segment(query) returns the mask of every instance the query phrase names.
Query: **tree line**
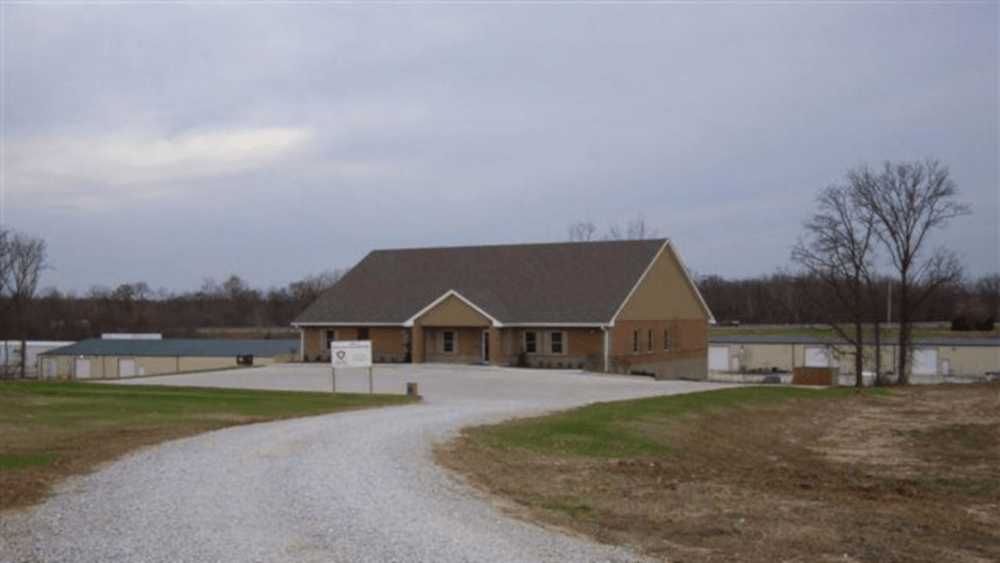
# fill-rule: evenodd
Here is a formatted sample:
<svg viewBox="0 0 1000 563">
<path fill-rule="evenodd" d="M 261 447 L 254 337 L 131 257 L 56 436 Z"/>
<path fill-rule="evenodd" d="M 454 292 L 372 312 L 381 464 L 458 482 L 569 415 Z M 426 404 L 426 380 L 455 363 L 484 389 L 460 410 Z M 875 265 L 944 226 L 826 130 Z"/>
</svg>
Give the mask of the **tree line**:
<svg viewBox="0 0 1000 563">
<path fill-rule="evenodd" d="M 207 278 L 199 290 L 183 293 L 154 292 L 146 282 L 124 283 L 113 289 L 93 288 L 83 296 L 62 293 L 53 288 L 43 290 L 33 298 L 24 318 L 25 337 L 34 340 L 80 340 L 111 332 L 124 333 L 156 332 L 168 337 L 196 337 L 199 329 L 210 327 L 286 327 L 327 288 L 333 285 L 343 274 L 343 269 L 308 276 L 285 287 L 262 290 L 250 287 L 235 273 L 220 282 Z M 818 302 L 814 297 L 816 282 L 807 276 L 782 271 L 770 275 L 730 280 L 716 275 L 695 276 L 695 282 L 719 324 L 819 324 L 850 321 L 844 309 L 831 300 Z M 992 274 L 978 279 L 949 285 L 937 291 L 923 303 L 914 316 L 914 321 L 946 321 L 955 323 L 957 328 L 974 329 L 995 318 L 1000 307 L 1000 274 Z M 892 278 L 881 278 L 874 289 L 880 300 L 877 310 L 882 321 L 899 322 L 899 312 L 889 304 L 896 289 Z M 8 322 L 4 323 L 2 339 L 20 339 L 20 321 L 10 314 L 13 310 L 9 295 L 3 297 Z"/>
<path fill-rule="evenodd" d="M 104 333 L 160 333 L 167 338 L 199 337 L 198 330 L 208 327 L 286 327 L 327 288 L 332 286 L 343 274 L 343 270 L 333 270 L 307 276 L 284 287 L 265 290 L 252 288 L 236 273 L 219 282 L 207 278 L 199 290 L 183 293 L 154 292 L 146 282 L 123 283 L 114 289 L 95 287 L 82 296 L 63 293 L 54 288 L 45 289 L 33 297 L 24 322 L 24 336 L 29 339 L 74 341 L 97 337 Z M 5 323 L 0 329 L 3 338 L 12 338 L 16 331 L 12 323 Z"/>
<path fill-rule="evenodd" d="M 823 300 L 816 300 L 818 283 L 809 276 L 780 271 L 770 275 L 738 279 L 725 279 L 716 275 L 696 276 L 695 281 L 706 302 L 719 324 L 807 324 L 818 325 L 851 322 L 847 308 L 828 294 Z M 970 280 L 963 280 L 938 289 L 923 302 L 913 315 L 913 322 L 948 322 L 957 330 L 990 330 L 1000 314 L 1000 274 L 989 274 Z M 878 316 L 880 322 L 900 323 L 899 309 L 894 305 L 894 295 L 898 290 L 898 282 L 887 276 L 874 281 L 872 292 L 875 298 L 871 310 L 872 316 Z"/>
</svg>

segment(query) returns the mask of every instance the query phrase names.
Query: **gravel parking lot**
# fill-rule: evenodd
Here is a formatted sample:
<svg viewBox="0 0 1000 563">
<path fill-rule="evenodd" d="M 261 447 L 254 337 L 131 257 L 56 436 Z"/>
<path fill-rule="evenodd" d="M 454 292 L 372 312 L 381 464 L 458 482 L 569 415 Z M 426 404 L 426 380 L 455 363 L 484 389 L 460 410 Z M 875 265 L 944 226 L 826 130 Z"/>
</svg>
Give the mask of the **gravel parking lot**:
<svg viewBox="0 0 1000 563">
<path fill-rule="evenodd" d="M 430 445 L 447 439 L 462 427 L 601 401 L 690 392 L 721 387 L 711 383 L 666 381 L 565 371 L 434 365 L 388 365 L 374 368 L 374 392 L 404 393 L 408 382 L 417 382 L 423 403 L 231 428 L 169 443 L 134 454 L 96 473 L 69 481 L 51 500 L 15 522 L 33 531 L 33 546 L 0 547 L 0 561 L 370 561 L 374 562 L 569 561 L 642 561 L 625 547 L 603 546 L 505 517 L 496 501 L 472 489 L 430 461 Z M 113 382 L 128 385 L 155 384 L 324 391 L 331 389 L 328 365 L 282 365 L 272 367 L 145 378 Z M 337 373 L 338 392 L 368 392 L 367 369 Z"/>
</svg>

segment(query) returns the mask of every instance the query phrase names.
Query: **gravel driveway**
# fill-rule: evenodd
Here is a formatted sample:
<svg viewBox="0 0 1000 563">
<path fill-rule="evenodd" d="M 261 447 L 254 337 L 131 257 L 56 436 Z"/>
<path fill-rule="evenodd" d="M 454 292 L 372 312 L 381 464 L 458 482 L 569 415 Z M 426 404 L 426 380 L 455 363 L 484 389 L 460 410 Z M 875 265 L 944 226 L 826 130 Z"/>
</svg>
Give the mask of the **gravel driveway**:
<svg viewBox="0 0 1000 563">
<path fill-rule="evenodd" d="M 45 504 L 23 516 L 7 515 L 0 531 L 32 530 L 33 542 L 1 542 L 0 561 L 135 561 L 386 562 L 641 561 L 626 549 L 601 545 L 505 517 L 494 500 L 462 483 L 460 479 L 435 465 L 428 454 L 432 443 L 448 439 L 461 427 L 600 401 L 689 392 L 720 387 L 709 383 L 655 381 L 644 378 L 584 374 L 579 372 L 498 368 L 400 365 L 375 367 L 375 391 L 403 392 L 407 381 L 418 382 L 423 403 L 230 428 L 157 446 L 129 456 L 93 474 L 70 480 Z M 165 384 L 328 391 L 331 380 L 328 366 L 287 366 L 136 379 L 118 384 Z M 338 373 L 338 390 L 368 391 L 367 372 Z"/>
</svg>

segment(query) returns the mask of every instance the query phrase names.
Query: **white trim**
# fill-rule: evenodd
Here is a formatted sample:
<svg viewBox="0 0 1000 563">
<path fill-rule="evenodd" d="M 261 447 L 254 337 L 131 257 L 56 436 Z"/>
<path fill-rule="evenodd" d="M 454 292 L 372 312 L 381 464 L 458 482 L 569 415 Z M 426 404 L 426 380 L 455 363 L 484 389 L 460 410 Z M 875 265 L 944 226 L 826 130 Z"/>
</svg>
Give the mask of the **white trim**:
<svg viewBox="0 0 1000 563">
<path fill-rule="evenodd" d="M 614 325 L 604 322 L 575 322 L 569 323 L 556 321 L 552 322 L 506 323 L 495 321 L 498 328 L 598 328 L 602 329 Z M 405 322 L 399 323 L 341 322 L 326 322 L 292 323 L 295 328 L 352 327 L 368 326 L 373 327 L 393 327 L 408 328 L 414 326 Z M 482 313 L 490 319 L 494 320 L 490 315 Z M 419 316 L 415 314 L 414 319 Z"/>
<path fill-rule="evenodd" d="M 312 328 L 335 327 L 405 327 L 406 325 L 399 323 L 383 323 L 361 322 L 311 322 L 309 323 L 293 323 L 292 326 L 299 328 Z"/>
<path fill-rule="evenodd" d="M 557 330 L 551 330 L 545 331 L 547 334 L 546 343 L 548 344 L 547 349 L 547 356 L 568 356 L 568 331 L 555 329 Z M 562 350 L 557 353 L 553 350 L 553 344 L 552 335 L 559 334 L 560 336 L 560 346 Z"/>
<path fill-rule="evenodd" d="M 504 327 L 515 328 L 595 328 L 603 328 L 611 325 L 607 323 L 602 322 L 586 323 L 544 322 L 533 322 L 531 323 L 511 323 L 503 325 Z"/>
<path fill-rule="evenodd" d="M 504 326 L 501 322 L 468 299 L 463 296 L 454 289 L 449 290 L 404 322 L 402 326 L 406 327 L 410 327 L 414 326 L 415 321 L 422 316 L 448 298 L 454 296 L 478 313 L 485 317 L 491 322 L 492 326 L 500 328 Z"/>
</svg>

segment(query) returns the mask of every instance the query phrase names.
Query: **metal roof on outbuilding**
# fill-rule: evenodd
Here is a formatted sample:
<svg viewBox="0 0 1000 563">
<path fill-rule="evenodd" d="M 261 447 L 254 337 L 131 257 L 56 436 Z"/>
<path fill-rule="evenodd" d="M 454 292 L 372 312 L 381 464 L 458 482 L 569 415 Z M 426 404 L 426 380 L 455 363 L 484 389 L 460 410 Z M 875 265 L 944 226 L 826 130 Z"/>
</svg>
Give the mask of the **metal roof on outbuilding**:
<svg viewBox="0 0 1000 563">
<path fill-rule="evenodd" d="M 796 344 L 843 345 L 847 344 L 842 338 L 808 335 L 747 335 L 735 334 L 731 335 L 711 334 L 709 338 L 709 344 Z M 954 347 L 969 346 L 1000 347 L 1000 338 L 933 337 L 935 338 L 915 338 L 911 340 L 912 344 L 919 346 L 950 346 Z M 893 338 L 883 338 L 881 343 L 886 346 L 897 344 L 899 339 Z M 865 344 L 874 345 L 874 339 L 866 339 Z"/>
<path fill-rule="evenodd" d="M 300 340 L 266 340 L 180 339 L 146 340 L 95 339 L 90 339 L 67 346 L 50 350 L 42 355 L 75 356 L 134 356 L 157 357 L 222 357 L 251 355 L 259 357 L 270 357 L 280 355 L 295 355 L 299 354 Z"/>
</svg>

